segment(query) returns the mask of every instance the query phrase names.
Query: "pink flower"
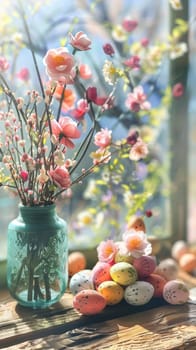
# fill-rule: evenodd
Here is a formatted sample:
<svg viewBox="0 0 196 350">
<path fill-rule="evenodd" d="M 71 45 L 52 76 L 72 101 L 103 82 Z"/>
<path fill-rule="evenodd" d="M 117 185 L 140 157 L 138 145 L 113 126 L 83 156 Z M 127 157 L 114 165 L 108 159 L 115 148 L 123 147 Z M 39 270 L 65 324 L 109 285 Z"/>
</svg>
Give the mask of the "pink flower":
<svg viewBox="0 0 196 350">
<path fill-rule="evenodd" d="M 25 67 L 23 68 L 16 74 L 17 78 L 18 78 L 24 81 L 28 81 L 30 77 L 30 74 L 28 68 Z"/>
<path fill-rule="evenodd" d="M 49 175 L 51 179 L 58 187 L 66 189 L 66 188 L 70 187 L 71 183 L 71 181 L 70 177 L 69 172 L 65 166 L 59 166 L 54 169 L 52 169 L 50 170 L 48 175 Z"/>
<path fill-rule="evenodd" d="M 131 32 L 138 26 L 138 22 L 136 20 L 132 20 L 127 18 L 125 18 L 122 23 L 122 25 L 123 29 L 127 32 Z"/>
<path fill-rule="evenodd" d="M 62 109 L 64 111 L 66 111 L 73 107 L 74 103 L 76 99 L 75 93 L 70 89 L 63 89 L 65 88 L 61 85 L 57 84 L 55 91 L 53 96 L 58 100 L 60 101 L 62 97 L 62 93 L 63 94 Z"/>
<path fill-rule="evenodd" d="M 82 79 L 86 80 L 91 78 L 92 77 L 92 73 L 88 65 L 86 64 L 80 64 L 78 68 L 79 70 L 79 74 Z"/>
<path fill-rule="evenodd" d="M 148 149 L 146 144 L 140 139 L 138 139 L 136 143 L 135 143 L 131 149 L 129 154 L 129 158 L 132 160 L 137 161 L 146 157 L 148 153 Z"/>
<path fill-rule="evenodd" d="M 29 179 L 28 178 L 29 175 L 27 171 L 22 170 L 19 175 L 20 175 L 21 179 L 22 177 L 23 182 L 25 182 Z"/>
<path fill-rule="evenodd" d="M 5 57 L 0 56 L 0 72 L 2 72 L 6 71 L 9 67 L 9 63 Z"/>
<path fill-rule="evenodd" d="M 72 84 L 75 76 L 75 71 L 74 64 L 75 66 L 74 56 L 70 54 L 66 48 L 60 47 L 60 48 L 48 50 L 43 60 L 43 62 L 46 67 L 46 71 L 49 77 L 52 79 L 57 81 L 63 78 L 64 78 L 64 83 L 68 84 Z"/>
<path fill-rule="evenodd" d="M 129 230 L 124 233 L 122 237 L 128 252 L 135 258 L 138 258 L 142 256 L 143 255 L 150 255 L 152 251 L 152 247 L 150 243 L 147 241 L 147 237 L 145 233 L 142 231 Z"/>
<path fill-rule="evenodd" d="M 108 241 L 103 241 L 99 244 L 97 248 L 98 258 L 99 261 L 104 262 L 111 264 L 114 263 L 114 258 L 116 253 L 118 249 L 116 245 L 113 241 L 114 240 L 106 240 Z"/>
<path fill-rule="evenodd" d="M 71 114 L 75 119 L 80 120 L 84 117 L 85 114 L 89 111 L 89 107 L 88 102 L 86 99 L 80 99 L 77 103 L 77 108 L 71 111 Z"/>
<path fill-rule="evenodd" d="M 112 136 L 111 137 L 112 131 L 110 130 L 101 128 L 101 131 L 97 132 L 94 137 L 94 144 L 99 147 L 102 148 L 104 148 L 110 145 L 111 144 Z"/>
<path fill-rule="evenodd" d="M 178 83 L 174 85 L 172 89 L 172 93 L 173 97 L 177 98 L 181 97 L 184 93 L 184 87 L 182 83 Z"/>
<path fill-rule="evenodd" d="M 127 138 L 127 143 L 131 145 L 133 145 L 137 142 L 139 135 L 138 131 L 134 130 L 131 130 Z"/>
<path fill-rule="evenodd" d="M 95 102 L 97 98 L 97 88 L 95 87 L 88 87 L 86 91 L 87 100 L 90 101 L 91 101 Z"/>
<path fill-rule="evenodd" d="M 126 60 L 124 62 L 125 65 L 133 69 L 137 69 L 140 68 L 140 60 L 139 56 L 135 55 Z"/>
<path fill-rule="evenodd" d="M 84 32 L 80 31 L 75 34 L 75 36 L 73 36 L 70 32 L 70 43 L 75 49 L 83 51 L 88 50 L 90 49 L 91 41 Z"/>
<path fill-rule="evenodd" d="M 104 53 L 110 56 L 113 56 L 115 52 L 111 44 L 109 43 L 107 43 L 103 45 L 103 49 Z"/>
<path fill-rule="evenodd" d="M 142 38 L 141 40 L 141 44 L 143 47 L 147 47 L 149 43 L 149 39 L 145 38 Z"/>
<path fill-rule="evenodd" d="M 69 148 L 74 148 L 74 143 L 69 139 L 72 138 L 79 138 L 81 134 L 79 129 L 77 127 L 77 123 L 73 121 L 70 117 L 60 117 L 58 123 L 55 119 L 51 121 L 52 132 L 53 134 L 58 140 L 61 144 L 63 144 Z"/>
<path fill-rule="evenodd" d="M 151 106 L 150 102 L 146 101 L 147 97 L 143 90 L 143 88 L 142 86 L 138 86 L 133 89 L 133 92 L 129 93 L 125 102 L 126 106 L 131 110 L 134 112 L 138 112 L 140 109 L 144 110 L 148 110 L 152 107 Z"/>
</svg>

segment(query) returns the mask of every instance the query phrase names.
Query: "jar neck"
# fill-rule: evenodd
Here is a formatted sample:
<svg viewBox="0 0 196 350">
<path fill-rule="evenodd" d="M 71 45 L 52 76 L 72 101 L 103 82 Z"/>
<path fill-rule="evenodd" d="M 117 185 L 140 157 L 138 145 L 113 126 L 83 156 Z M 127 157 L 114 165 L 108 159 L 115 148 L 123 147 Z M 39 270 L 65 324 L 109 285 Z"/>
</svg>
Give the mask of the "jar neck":
<svg viewBox="0 0 196 350">
<path fill-rule="evenodd" d="M 43 206 L 36 206 L 32 207 L 24 206 L 22 204 L 20 205 L 19 206 L 19 216 L 24 220 L 29 220 L 27 221 L 36 220 L 43 220 L 47 219 L 48 220 L 56 215 L 56 205 L 54 204 Z"/>
</svg>

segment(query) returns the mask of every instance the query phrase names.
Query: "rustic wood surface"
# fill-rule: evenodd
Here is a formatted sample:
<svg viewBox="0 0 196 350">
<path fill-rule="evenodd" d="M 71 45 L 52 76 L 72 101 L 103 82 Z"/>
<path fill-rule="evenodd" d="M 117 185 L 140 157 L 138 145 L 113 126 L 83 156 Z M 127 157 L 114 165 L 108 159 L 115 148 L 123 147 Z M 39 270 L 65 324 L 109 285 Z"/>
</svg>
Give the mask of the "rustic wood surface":
<svg viewBox="0 0 196 350">
<path fill-rule="evenodd" d="M 30 350 L 39 349 L 58 350 L 69 349 L 126 350 L 169 350 L 179 349 L 196 350 L 196 305 L 191 303 L 177 306 L 169 305 L 161 299 L 154 299 L 149 303 L 141 307 L 133 307 L 124 302 L 118 305 L 108 307 L 101 313 L 97 315 L 88 317 L 79 315 L 72 307 L 72 296 L 68 292 L 64 295 L 60 302 L 47 310 L 31 310 L 20 306 L 10 298 L 6 291 L 0 291 L 0 349 L 16 350 L 25 349 Z M 190 287 L 196 287 L 196 282 L 194 277 L 189 278 L 189 275 L 182 273 L 181 277 L 187 280 Z"/>
</svg>

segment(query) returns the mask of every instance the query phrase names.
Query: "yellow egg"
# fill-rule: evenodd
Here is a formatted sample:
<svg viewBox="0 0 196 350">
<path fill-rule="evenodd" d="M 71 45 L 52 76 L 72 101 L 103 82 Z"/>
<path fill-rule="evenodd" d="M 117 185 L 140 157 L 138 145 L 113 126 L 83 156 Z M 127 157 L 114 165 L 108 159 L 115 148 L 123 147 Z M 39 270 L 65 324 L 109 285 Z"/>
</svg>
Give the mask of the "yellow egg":
<svg viewBox="0 0 196 350">
<path fill-rule="evenodd" d="M 118 251 L 115 256 L 115 263 L 122 262 L 127 262 L 131 264 L 133 263 L 134 258 L 130 255 L 124 255 L 122 254 Z"/>
<path fill-rule="evenodd" d="M 124 289 L 119 284 L 114 281 L 105 281 L 100 284 L 98 288 L 98 292 L 105 298 L 107 305 L 113 305 L 117 304 L 123 299 L 124 293 Z"/>
<path fill-rule="evenodd" d="M 120 262 L 113 265 L 112 266 L 110 270 L 110 274 L 113 280 L 121 285 L 126 286 L 134 283 L 137 279 L 137 272 L 135 268 L 130 264 L 126 262 Z"/>
<path fill-rule="evenodd" d="M 86 268 L 86 259 L 83 253 L 77 251 L 69 254 L 68 259 L 68 266 L 69 276 L 73 276 L 76 273 Z"/>
</svg>

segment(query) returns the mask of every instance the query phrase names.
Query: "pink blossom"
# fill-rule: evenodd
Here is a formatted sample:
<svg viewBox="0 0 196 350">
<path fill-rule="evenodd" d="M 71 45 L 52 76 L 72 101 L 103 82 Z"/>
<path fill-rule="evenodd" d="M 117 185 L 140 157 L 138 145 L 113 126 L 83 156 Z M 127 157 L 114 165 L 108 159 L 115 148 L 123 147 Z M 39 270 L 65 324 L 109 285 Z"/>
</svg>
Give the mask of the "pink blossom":
<svg viewBox="0 0 196 350">
<path fill-rule="evenodd" d="M 112 135 L 111 137 L 112 131 L 110 130 L 101 128 L 101 131 L 97 132 L 94 137 L 94 144 L 99 147 L 102 148 L 104 148 L 110 145 L 112 140 Z"/>
<path fill-rule="evenodd" d="M 109 43 L 107 43 L 103 45 L 103 49 L 104 53 L 110 56 L 113 56 L 115 52 L 111 44 Z"/>
<path fill-rule="evenodd" d="M 67 84 L 72 84 L 75 76 L 75 70 L 74 66 L 75 64 L 74 57 L 73 55 L 69 53 L 67 49 L 63 47 L 60 47 L 60 48 L 48 50 L 43 60 L 43 62 L 46 67 L 46 71 L 49 77 L 52 79 L 57 81 L 63 78 L 66 79 L 63 81 Z"/>
<path fill-rule="evenodd" d="M 74 144 L 70 139 L 74 138 L 79 138 L 81 134 L 79 129 L 77 127 L 77 123 L 73 121 L 70 117 L 60 117 L 58 123 L 54 118 L 51 122 L 52 132 L 55 137 L 58 138 L 59 142 L 62 144 L 63 144 L 69 148 L 74 148 Z"/>
<path fill-rule="evenodd" d="M 138 25 L 138 21 L 129 19 L 130 18 L 125 18 L 122 23 L 122 25 L 123 29 L 127 32 L 132 32 Z"/>
<path fill-rule="evenodd" d="M 124 62 L 125 65 L 133 69 L 137 69 L 140 68 L 140 60 L 139 56 L 135 55 L 126 60 Z"/>
<path fill-rule="evenodd" d="M 140 109 L 144 110 L 148 110 L 152 107 L 151 106 L 150 102 L 146 100 L 147 98 L 146 94 L 144 93 L 143 88 L 142 86 L 138 86 L 133 89 L 133 92 L 129 93 L 125 102 L 125 103 L 128 108 L 134 112 L 138 112 Z"/>
<path fill-rule="evenodd" d="M 85 51 L 90 49 L 91 41 L 88 37 L 84 32 L 80 31 L 75 34 L 75 36 L 72 35 L 72 33 L 70 33 L 70 43 L 74 48 L 78 50 Z"/>
<path fill-rule="evenodd" d="M 123 234 L 122 238 L 125 243 L 127 250 L 134 258 L 138 258 L 142 256 L 143 255 L 150 255 L 152 251 L 152 247 L 150 243 L 147 241 L 147 237 L 145 233 L 142 231 L 136 231 L 132 229 L 128 231 L 127 231 Z"/>
<path fill-rule="evenodd" d="M 30 77 L 30 74 L 28 68 L 25 67 L 23 68 L 16 74 L 17 78 L 18 78 L 24 81 L 28 81 Z"/>
<path fill-rule="evenodd" d="M 88 101 L 85 99 L 80 99 L 77 103 L 77 108 L 73 110 L 70 112 L 73 117 L 78 120 L 81 120 L 84 116 L 89 110 L 89 108 Z"/>
<path fill-rule="evenodd" d="M 75 93 L 70 89 L 64 89 L 64 87 L 58 84 L 57 85 L 53 95 L 56 99 L 60 101 L 62 98 L 62 93 L 63 95 L 62 106 L 62 110 L 65 111 L 66 111 L 73 107 L 74 103 L 76 99 Z"/>
<path fill-rule="evenodd" d="M 90 67 L 86 64 L 80 64 L 78 67 L 79 71 L 79 75 L 82 79 L 86 80 L 91 78 L 92 77 L 92 73 Z"/>
<path fill-rule="evenodd" d="M 147 47 L 149 43 L 149 39 L 145 38 L 142 38 L 141 40 L 141 44 L 143 47 Z"/>
<path fill-rule="evenodd" d="M 51 179 L 58 187 L 66 189 L 66 188 L 70 187 L 71 183 L 71 181 L 70 177 L 69 172 L 65 166 L 59 166 L 54 169 L 52 169 L 50 170 L 48 175 L 49 175 Z"/>
<path fill-rule="evenodd" d="M 134 130 L 131 130 L 128 135 L 127 139 L 127 143 L 131 145 L 133 145 L 137 142 L 139 135 L 138 131 Z"/>
<path fill-rule="evenodd" d="M 144 158 L 148 155 L 148 149 L 146 144 L 140 139 L 138 139 L 136 143 L 135 143 L 131 149 L 129 154 L 129 158 L 132 160 L 137 161 Z"/>
<path fill-rule="evenodd" d="M 108 241 L 103 241 L 99 244 L 97 248 L 98 258 L 99 261 L 111 264 L 115 262 L 114 261 L 115 255 L 118 249 L 114 241 L 112 240 L 106 240 Z"/>
<path fill-rule="evenodd" d="M 20 176 L 25 183 L 28 179 L 29 174 L 28 173 L 27 171 L 21 170 L 19 176 L 20 174 Z"/>
<path fill-rule="evenodd" d="M 96 101 L 97 97 L 97 88 L 95 87 L 88 87 L 86 91 L 87 100 L 95 102 L 93 101 Z"/>
<path fill-rule="evenodd" d="M 2 72 L 6 71 L 9 67 L 9 63 L 5 57 L 0 56 L 0 72 Z"/>
<path fill-rule="evenodd" d="M 174 85 L 172 89 L 172 93 L 173 97 L 177 98 L 181 97 L 184 93 L 184 87 L 182 83 L 178 83 Z"/>
</svg>

